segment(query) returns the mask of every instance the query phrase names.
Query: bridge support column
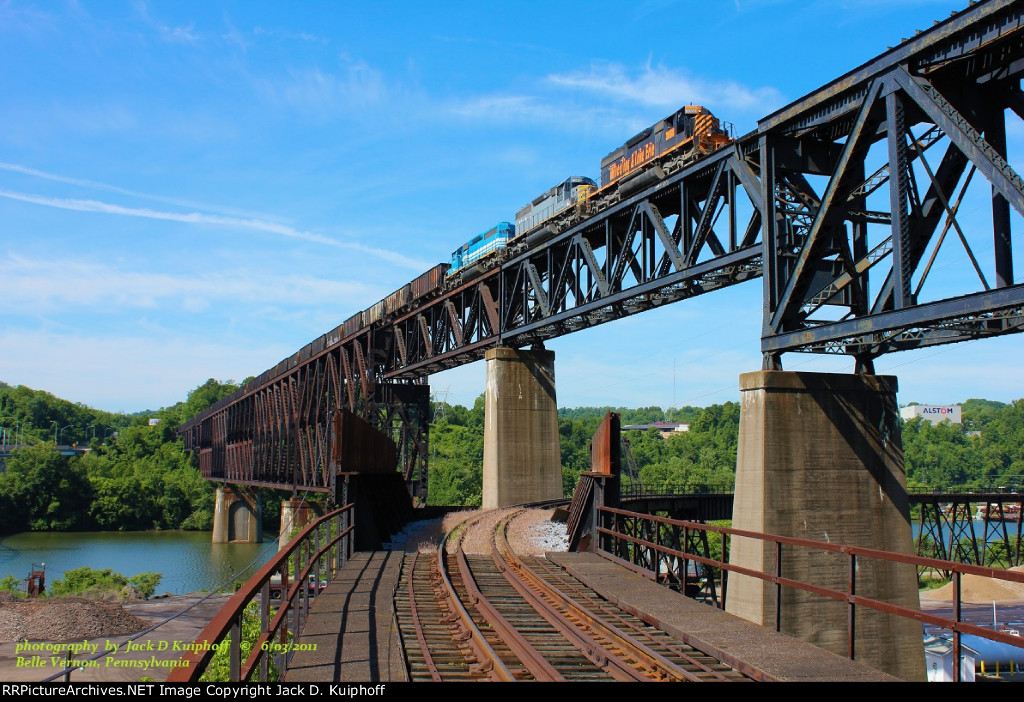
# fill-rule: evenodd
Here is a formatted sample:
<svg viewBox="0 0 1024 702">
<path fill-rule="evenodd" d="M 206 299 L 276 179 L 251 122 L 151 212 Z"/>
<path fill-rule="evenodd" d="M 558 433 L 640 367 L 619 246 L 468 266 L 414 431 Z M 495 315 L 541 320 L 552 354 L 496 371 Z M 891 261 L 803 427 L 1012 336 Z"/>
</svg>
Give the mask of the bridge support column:
<svg viewBox="0 0 1024 702">
<path fill-rule="evenodd" d="M 229 485 L 217 488 L 215 504 L 212 543 L 241 542 L 239 543 L 261 543 L 263 539 L 261 506 L 256 491 Z"/>
<path fill-rule="evenodd" d="M 545 350 L 522 350 L 500 347 L 486 351 L 486 391 L 482 506 L 487 509 L 524 502 L 558 498 L 562 496 L 560 450 L 554 376 L 554 352 Z"/>
<path fill-rule="evenodd" d="M 302 499 L 293 498 L 281 501 L 281 529 L 279 537 L 279 550 L 283 550 L 291 539 L 291 534 L 295 529 L 304 527 L 314 516 L 309 504 Z"/>
<path fill-rule="evenodd" d="M 733 527 L 744 530 L 914 554 L 902 452 L 895 377 L 760 371 L 740 375 L 742 399 Z M 777 603 L 781 631 L 842 655 L 848 655 L 848 604 L 783 586 L 778 604 L 775 585 L 750 577 L 730 575 L 727 611 L 765 626 L 775 627 Z M 855 660 L 905 679 L 925 680 L 921 624 L 857 606 L 855 622 Z M 919 610 L 916 568 L 912 566 L 865 559 L 856 561 L 856 594 Z M 851 574 L 850 557 L 783 545 L 781 576 L 846 592 Z M 730 544 L 730 563 L 774 574 L 777 566 L 776 545 L 737 537 Z"/>
</svg>

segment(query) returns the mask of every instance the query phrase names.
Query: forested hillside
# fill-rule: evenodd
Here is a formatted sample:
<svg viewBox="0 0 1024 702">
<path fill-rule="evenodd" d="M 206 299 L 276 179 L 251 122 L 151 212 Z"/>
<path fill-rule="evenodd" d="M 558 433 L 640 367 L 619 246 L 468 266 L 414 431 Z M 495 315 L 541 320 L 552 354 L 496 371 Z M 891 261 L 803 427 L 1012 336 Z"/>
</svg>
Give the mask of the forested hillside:
<svg viewBox="0 0 1024 702">
<path fill-rule="evenodd" d="M 210 529 L 215 486 L 200 477 L 174 433 L 176 427 L 237 387 L 211 380 L 188 393 L 188 399 L 169 408 L 134 415 L 112 414 L 65 401 L 48 393 L 0 383 L 0 426 L 6 429 L 7 444 L 24 442 L 28 447 L 13 452 L 0 479 L 0 534 L 26 530 L 155 529 Z M 623 425 L 663 421 L 688 423 L 691 430 L 664 437 L 657 430 L 623 432 L 630 445 L 629 453 L 644 488 L 651 491 L 728 491 L 734 487 L 739 415 L 737 402 L 700 408 L 570 408 L 558 410 L 564 494 L 570 495 L 579 473 L 590 468 L 589 441 L 607 411 L 620 412 Z M 1010 487 L 1024 485 L 1024 399 L 1009 404 L 973 399 L 963 403 L 964 425 L 932 425 L 917 419 L 903 425 L 903 441 L 909 488 L 914 491 Z M 484 404 L 482 395 L 471 408 L 434 402 L 430 439 L 429 503 L 440 505 L 479 505 L 481 500 Z M 265 526 L 275 528 L 282 493 L 263 490 Z M 66 456 L 55 450 L 55 437 L 63 445 L 90 446 L 83 456 Z"/>
<path fill-rule="evenodd" d="M 570 494 L 578 473 L 589 468 L 588 442 L 607 411 L 620 412 L 623 425 L 661 421 L 690 423 L 690 430 L 663 437 L 656 430 L 622 432 L 630 443 L 632 456 L 644 488 L 650 491 L 720 491 L 734 488 L 739 416 L 739 404 L 727 403 L 704 408 L 686 407 L 680 409 L 642 408 L 572 408 L 559 410 L 563 481 L 566 495 Z M 1024 399 L 1008 404 L 972 398 L 962 404 L 964 425 L 932 425 L 918 418 L 903 424 L 903 442 L 909 489 L 914 491 L 1024 487 Z M 470 409 L 436 402 L 431 435 L 430 504 L 480 504 L 483 442 L 483 397 Z"/>
<path fill-rule="evenodd" d="M 212 519 L 214 487 L 192 467 L 174 431 L 177 425 L 235 389 L 235 385 L 210 381 L 190 392 L 187 400 L 169 408 L 132 415 L 115 414 L 64 401 L 46 392 L 0 384 L 0 426 L 8 428 L 8 442 L 28 445 L 13 452 L 0 479 L 0 534 L 28 530 L 72 530 L 209 529 Z M 89 446 L 91 450 L 81 456 L 67 456 L 56 450 L 55 437 L 61 445 Z M 150 419 L 161 420 L 150 426 Z"/>
</svg>

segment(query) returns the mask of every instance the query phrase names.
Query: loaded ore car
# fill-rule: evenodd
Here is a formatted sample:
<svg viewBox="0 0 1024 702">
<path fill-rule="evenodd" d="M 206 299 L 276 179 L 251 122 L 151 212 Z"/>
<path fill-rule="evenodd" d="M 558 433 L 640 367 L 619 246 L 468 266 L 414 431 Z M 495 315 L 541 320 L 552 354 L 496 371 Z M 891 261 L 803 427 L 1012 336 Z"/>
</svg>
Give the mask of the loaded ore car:
<svg viewBox="0 0 1024 702">
<path fill-rule="evenodd" d="M 496 253 L 504 249 L 509 241 L 515 237 L 516 228 L 510 222 L 501 222 L 494 227 L 468 241 L 453 252 L 448 273 L 449 279 L 458 276 L 462 282 L 470 280 L 491 267 L 492 263 L 489 259 Z"/>
<path fill-rule="evenodd" d="M 639 133 L 604 158 L 601 163 L 601 190 L 618 182 L 619 192 L 624 195 L 656 182 L 680 166 L 704 154 L 710 153 L 731 141 L 730 137 L 710 111 L 700 106 L 687 106 Z"/>
<path fill-rule="evenodd" d="M 530 244 L 540 241 L 557 232 L 557 228 L 553 226 L 552 219 L 567 209 L 583 201 L 597 189 L 595 181 L 585 176 L 573 176 L 544 192 L 516 213 L 515 241 Z"/>
</svg>

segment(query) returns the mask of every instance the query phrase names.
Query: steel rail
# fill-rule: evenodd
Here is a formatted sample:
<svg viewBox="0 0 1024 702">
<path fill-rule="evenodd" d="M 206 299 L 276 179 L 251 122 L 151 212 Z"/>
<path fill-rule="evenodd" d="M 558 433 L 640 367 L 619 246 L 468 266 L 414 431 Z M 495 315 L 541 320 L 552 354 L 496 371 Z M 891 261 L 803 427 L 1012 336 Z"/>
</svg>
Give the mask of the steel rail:
<svg viewBox="0 0 1024 702">
<path fill-rule="evenodd" d="M 471 602 L 532 676 L 538 681 L 547 682 L 564 682 L 565 678 L 560 674 L 494 606 L 482 592 L 468 563 L 462 544 L 465 533 L 464 529 L 456 545 L 456 558 L 463 585 L 467 591 Z M 479 522 L 478 518 L 469 525 L 474 525 Z"/>
<path fill-rule="evenodd" d="M 438 547 L 439 563 L 438 572 L 448 595 L 448 599 L 462 625 L 463 632 L 468 635 L 467 641 L 477 657 L 478 665 L 493 679 L 504 682 L 515 682 L 515 676 L 489 643 L 463 604 L 448 575 L 447 556 L 446 552 L 448 540 L 455 531 L 465 526 L 469 519 L 461 522 L 445 535 Z"/>
<path fill-rule="evenodd" d="M 524 511 L 520 510 L 503 518 L 495 531 L 492 558 L 508 581 L 537 609 L 538 613 L 564 633 L 568 639 L 577 644 L 585 655 L 618 679 L 640 681 L 671 678 L 680 681 L 699 681 L 698 677 L 682 668 L 602 619 L 593 615 L 547 584 L 515 556 L 507 540 L 506 532 L 509 522 Z"/>
<path fill-rule="evenodd" d="M 623 614 L 628 614 L 649 627 L 656 628 L 635 614 L 624 610 L 618 606 L 609 604 L 591 591 L 589 592 L 569 581 L 564 577 L 565 571 L 551 564 L 546 565 L 534 563 L 546 571 L 543 575 L 535 568 L 531 568 L 525 565 L 538 577 L 550 583 L 554 580 L 558 586 L 566 588 L 572 593 L 571 598 L 578 602 L 585 603 L 598 610 L 605 616 L 617 621 L 623 626 L 633 631 L 636 635 L 668 650 L 674 655 L 719 681 L 728 682 L 733 680 L 694 657 L 693 653 L 684 649 L 684 646 L 700 653 L 706 657 L 716 659 L 712 655 L 683 643 L 675 641 L 669 637 L 664 640 L 657 638 L 648 630 L 627 619 Z M 720 661 L 716 661 L 728 667 L 733 667 Z"/>
<path fill-rule="evenodd" d="M 441 682 L 442 678 L 430 652 L 420 618 L 414 590 L 414 576 L 416 563 L 420 553 L 416 551 L 413 555 L 409 568 L 408 589 L 410 612 L 416 637 L 427 668 L 435 682 Z"/>
</svg>

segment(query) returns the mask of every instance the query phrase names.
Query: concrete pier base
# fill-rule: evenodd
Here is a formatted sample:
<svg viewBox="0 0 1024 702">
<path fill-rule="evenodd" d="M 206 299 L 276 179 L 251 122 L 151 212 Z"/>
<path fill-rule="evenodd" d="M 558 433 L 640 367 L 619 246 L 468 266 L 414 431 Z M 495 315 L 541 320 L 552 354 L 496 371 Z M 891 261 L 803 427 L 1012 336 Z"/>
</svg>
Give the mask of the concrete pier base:
<svg viewBox="0 0 1024 702">
<path fill-rule="evenodd" d="M 500 347 L 486 351 L 486 392 L 482 507 L 488 509 L 524 502 L 562 497 L 560 450 L 554 376 L 554 352 L 543 350 L 522 350 Z"/>
<path fill-rule="evenodd" d="M 762 371 L 741 375 L 742 400 L 733 526 L 738 529 L 913 554 L 913 546 L 902 451 L 895 377 Z M 925 680 L 925 670 L 921 624 L 912 621 L 860 607 L 855 608 L 855 660 L 906 680 Z M 841 655 L 848 653 L 848 604 L 785 587 L 781 596 L 781 631 Z M 856 570 L 856 594 L 919 610 L 916 568 L 911 566 L 859 558 Z M 847 592 L 850 575 L 850 556 L 783 546 L 781 576 Z M 727 602 L 728 612 L 768 627 L 775 627 L 777 598 L 775 586 L 751 577 L 730 575 Z M 774 574 L 776 567 L 776 545 L 737 537 L 731 542 L 730 563 Z"/>
<path fill-rule="evenodd" d="M 261 543 L 263 540 L 261 507 L 256 492 L 235 486 L 226 486 L 217 488 L 215 502 L 212 543 Z"/>
<path fill-rule="evenodd" d="M 281 530 L 279 536 L 279 550 L 283 550 L 291 539 L 292 532 L 305 526 L 314 516 L 309 504 L 303 500 L 295 498 L 282 500 L 280 518 Z"/>
</svg>

